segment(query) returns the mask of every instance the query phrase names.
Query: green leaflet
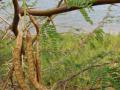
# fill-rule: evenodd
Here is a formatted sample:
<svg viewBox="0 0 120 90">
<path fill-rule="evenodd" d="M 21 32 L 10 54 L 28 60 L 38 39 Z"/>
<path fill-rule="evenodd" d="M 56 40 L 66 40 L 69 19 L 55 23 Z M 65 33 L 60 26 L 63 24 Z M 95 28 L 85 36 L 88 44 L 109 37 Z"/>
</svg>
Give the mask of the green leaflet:
<svg viewBox="0 0 120 90">
<path fill-rule="evenodd" d="M 104 33 L 103 29 L 100 28 L 95 30 L 94 31 L 92 35 L 88 37 L 87 43 L 89 43 L 90 47 L 94 49 L 95 49 L 101 46 L 102 43 L 103 45 L 104 37 L 105 33 Z"/>
<path fill-rule="evenodd" d="M 80 11 L 83 16 L 87 22 L 89 22 L 90 24 L 94 24 L 93 23 L 89 16 L 87 12 L 84 8 L 91 8 L 91 7 L 96 0 L 67 0 L 67 3 L 68 7 L 80 7 L 81 8 Z"/>
<path fill-rule="evenodd" d="M 47 23 L 45 23 L 42 25 L 41 32 L 42 36 L 41 34 L 42 38 L 42 42 L 44 46 L 48 44 L 49 43 L 50 44 L 51 43 L 53 48 L 55 48 L 56 50 L 57 46 L 57 42 L 58 42 L 60 38 L 58 32 L 57 34 L 56 29 L 54 25 L 51 25 Z"/>
<path fill-rule="evenodd" d="M 77 7 L 84 8 L 92 6 L 93 4 L 96 0 L 67 0 L 67 5 L 70 7 L 74 6 Z"/>
<path fill-rule="evenodd" d="M 82 14 L 86 21 L 90 23 L 91 24 L 93 24 L 93 22 L 90 18 L 87 12 L 83 7 L 82 9 L 80 9 L 81 14 Z"/>
<path fill-rule="evenodd" d="M 23 4 L 22 2 L 22 6 L 24 11 L 24 22 L 23 22 L 25 26 L 26 21 L 27 9 L 26 0 L 22 0 Z"/>
</svg>

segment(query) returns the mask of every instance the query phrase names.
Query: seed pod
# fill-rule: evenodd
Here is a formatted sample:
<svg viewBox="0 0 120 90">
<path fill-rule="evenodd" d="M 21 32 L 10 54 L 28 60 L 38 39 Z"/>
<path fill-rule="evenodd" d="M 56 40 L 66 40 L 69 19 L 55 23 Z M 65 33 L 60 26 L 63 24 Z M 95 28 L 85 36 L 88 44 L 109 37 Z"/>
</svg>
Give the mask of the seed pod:
<svg viewBox="0 0 120 90">
<path fill-rule="evenodd" d="M 22 40 L 22 34 L 23 33 L 19 32 L 17 37 L 16 46 L 14 49 L 13 54 L 13 63 L 14 67 L 15 75 L 20 87 L 21 87 L 22 90 L 30 90 L 28 86 L 26 85 L 25 80 L 23 73 L 21 62 L 21 54 Z"/>
<path fill-rule="evenodd" d="M 42 88 L 42 86 L 38 83 L 35 70 L 35 65 L 34 61 L 35 63 L 33 56 L 32 43 L 31 36 L 29 31 L 27 31 L 26 40 L 26 51 L 28 66 L 29 78 L 34 87 L 38 90 L 46 90 Z"/>
<path fill-rule="evenodd" d="M 34 59 L 35 63 L 34 61 L 35 65 L 35 67 L 37 80 L 40 84 L 41 82 L 41 64 L 39 56 L 40 51 L 39 53 L 39 45 L 38 36 L 37 39 L 35 47 Z"/>
</svg>

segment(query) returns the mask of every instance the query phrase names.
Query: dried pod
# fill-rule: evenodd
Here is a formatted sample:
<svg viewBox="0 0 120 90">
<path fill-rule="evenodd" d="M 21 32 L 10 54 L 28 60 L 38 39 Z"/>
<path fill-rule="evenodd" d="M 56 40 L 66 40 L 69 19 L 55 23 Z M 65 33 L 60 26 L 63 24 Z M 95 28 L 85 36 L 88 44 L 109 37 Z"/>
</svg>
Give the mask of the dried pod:
<svg viewBox="0 0 120 90">
<path fill-rule="evenodd" d="M 35 50 L 34 57 L 35 61 L 34 64 L 35 62 L 35 67 L 37 80 L 40 84 L 41 82 L 41 72 L 40 74 L 41 70 L 41 66 L 40 68 L 41 64 L 41 63 L 39 59 L 40 59 L 39 56 L 39 52 L 40 54 L 39 49 L 39 43 L 38 38 L 35 46 Z"/>
<path fill-rule="evenodd" d="M 21 54 L 22 40 L 22 33 L 20 32 L 19 31 L 16 42 L 16 47 L 14 48 L 13 55 L 13 63 L 14 67 L 15 75 L 20 87 L 21 87 L 22 90 L 29 90 L 29 87 L 26 85 L 25 80 L 23 73 L 21 62 Z"/>
<path fill-rule="evenodd" d="M 37 80 L 35 68 L 35 64 L 34 61 L 35 63 L 33 56 L 32 43 L 32 41 L 31 36 L 29 31 L 27 31 L 26 40 L 26 51 L 28 66 L 29 78 L 34 87 L 38 90 L 46 90 L 44 89 L 43 89 L 42 85 L 39 84 Z"/>
</svg>

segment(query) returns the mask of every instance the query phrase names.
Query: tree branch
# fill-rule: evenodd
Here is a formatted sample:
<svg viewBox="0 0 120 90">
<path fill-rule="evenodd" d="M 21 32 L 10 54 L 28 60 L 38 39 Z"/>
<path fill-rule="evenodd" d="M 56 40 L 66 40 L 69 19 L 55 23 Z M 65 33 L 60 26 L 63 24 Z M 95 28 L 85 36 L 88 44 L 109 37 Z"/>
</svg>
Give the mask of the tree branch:
<svg viewBox="0 0 120 90">
<path fill-rule="evenodd" d="M 18 0 L 11 0 L 13 1 L 14 9 L 14 17 L 12 25 L 12 30 L 16 37 L 18 34 L 18 29 L 19 17 L 19 7 Z"/>
<path fill-rule="evenodd" d="M 67 12 L 75 10 L 80 9 L 79 7 L 70 7 L 70 8 L 65 5 L 66 6 L 63 6 L 56 8 L 44 10 L 36 9 L 29 9 L 28 13 L 31 15 L 38 16 L 50 16 L 56 14 Z M 96 1 L 93 5 L 93 6 L 98 5 L 109 4 L 120 3 L 120 0 L 96 0 Z M 24 11 L 21 7 L 20 10 L 21 15 L 24 15 Z"/>
<path fill-rule="evenodd" d="M 68 12 L 75 10 L 80 9 L 79 7 L 70 7 L 70 8 L 65 5 L 64 6 L 52 8 L 52 9 L 43 10 L 37 9 L 29 9 L 28 12 L 30 15 L 37 16 L 51 16 L 57 14 Z M 20 13 L 23 17 L 24 13 L 24 10 L 21 8 L 19 8 L 18 0 L 11 0 L 13 1 L 14 9 L 14 17 L 12 25 L 12 30 L 16 37 L 18 34 L 18 27 L 19 19 L 19 15 Z M 95 5 L 110 4 L 116 3 L 120 3 L 120 0 L 96 0 L 96 2 L 92 5 L 94 6 Z"/>
</svg>

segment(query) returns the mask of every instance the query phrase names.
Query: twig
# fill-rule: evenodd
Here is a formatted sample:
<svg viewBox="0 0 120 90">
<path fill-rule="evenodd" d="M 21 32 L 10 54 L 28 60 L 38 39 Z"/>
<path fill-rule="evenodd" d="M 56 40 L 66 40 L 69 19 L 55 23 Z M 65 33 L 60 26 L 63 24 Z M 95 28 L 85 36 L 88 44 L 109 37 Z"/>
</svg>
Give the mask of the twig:
<svg viewBox="0 0 120 90">
<path fill-rule="evenodd" d="M 58 3 L 57 7 L 60 7 L 63 1 L 64 0 L 60 0 Z"/>
<path fill-rule="evenodd" d="M 55 89 L 58 88 L 58 86 L 62 84 L 63 85 L 67 82 L 71 80 L 81 74 L 84 73 L 84 72 L 89 70 L 93 68 L 100 67 L 111 64 L 112 63 L 105 63 L 101 64 L 89 66 L 81 70 L 74 74 L 69 77 L 68 77 L 63 80 L 61 80 L 54 84 L 54 85 L 51 90 L 55 90 L 53 89 L 57 90 Z M 117 62 L 116 61 L 116 63 L 117 63 Z"/>
<path fill-rule="evenodd" d="M 32 44 L 36 41 L 38 36 L 39 36 L 39 24 L 38 23 L 32 15 L 29 15 L 29 17 L 34 26 L 36 30 L 36 36 L 33 38 L 32 43 Z"/>
<path fill-rule="evenodd" d="M 10 23 L 5 20 L 5 19 L 0 16 L 0 17 L 3 21 L 9 25 L 12 25 Z"/>
</svg>

